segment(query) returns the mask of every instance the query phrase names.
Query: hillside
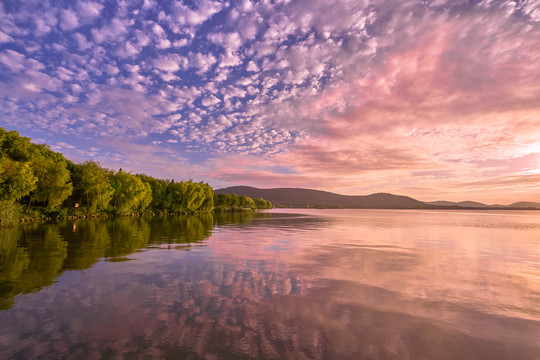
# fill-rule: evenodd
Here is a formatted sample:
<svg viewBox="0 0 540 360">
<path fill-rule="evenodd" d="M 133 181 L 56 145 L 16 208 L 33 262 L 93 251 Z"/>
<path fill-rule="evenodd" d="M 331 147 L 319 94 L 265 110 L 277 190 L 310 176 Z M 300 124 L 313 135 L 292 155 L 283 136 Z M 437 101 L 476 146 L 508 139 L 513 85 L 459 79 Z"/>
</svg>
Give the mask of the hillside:
<svg viewBox="0 0 540 360">
<path fill-rule="evenodd" d="M 522 201 L 507 205 L 489 205 L 478 202 L 470 201 L 453 202 L 447 201 L 422 202 L 407 196 L 402 196 L 385 193 L 379 193 L 362 196 L 356 196 L 342 195 L 330 192 L 310 189 L 294 188 L 283 188 L 263 189 L 246 186 L 236 186 L 214 190 L 216 193 L 232 194 L 234 193 L 240 196 L 246 196 L 254 199 L 261 198 L 271 201 L 274 206 L 301 207 L 299 208 L 312 207 L 325 207 L 379 209 L 417 209 L 421 208 L 434 209 L 490 209 L 494 210 L 499 209 L 540 209 L 540 203 Z"/>
<path fill-rule="evenodd" d="M 471 201 L 452 202 L 450 201 L 435 201 L 433 202 L 428 202 L 428 204 L 439 206 L 456 206 L 460 207 L 477 208 L 484 208 L 498 206 L 496 205 L 487 205 L 482 203 Z"/>
<path fill-rule="evenodd" d="M 510 205 L 508 206 L 515 208 L 535 208 L 540 209 L 540 203 L 524 201 L 519 201 L 521 202 L 517 202 Z"/>
<path fill-rule="evenodd" d="M 236 186 L 215 190 L 216 193 L 221 193 L 230 194 L 234 193 L 240 196 L 247 196 L 253 198 L 263 198 L 270 201 L 274 204 L 294 207 L 321 206 L 351 208 L 394 209 L 431 208 L 434 207 L 409 197 L 384 193 L 380 193 L 363 196 L 354 196 L 342 195 L 324 191 L 308 189 L 292 188 L 261 189 L 247 186 Z"/>
</svg>

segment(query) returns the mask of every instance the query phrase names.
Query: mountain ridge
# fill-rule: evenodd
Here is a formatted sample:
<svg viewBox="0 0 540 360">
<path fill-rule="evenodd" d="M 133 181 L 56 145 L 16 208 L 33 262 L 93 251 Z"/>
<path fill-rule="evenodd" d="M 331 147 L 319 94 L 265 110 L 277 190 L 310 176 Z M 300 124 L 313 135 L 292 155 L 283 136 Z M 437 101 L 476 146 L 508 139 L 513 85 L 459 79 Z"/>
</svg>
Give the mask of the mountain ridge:
<svg viewBox="0 0 540 360">
<path fill-rule="evenodd" d="M 276 206 L 281 207 L 324 207 L 347 208 L 382 209 L 534 209 L 532 208 L 540 209 L 540 203 L 522 201 L 513 203 L 509 205 L 489 205 L 478 202 L 470 201 L 455 202 L 445 201 L 423 202 L 408 196 L 398 195 L 386 193 L 376 193 L 368 195 L 344 195 L 321 190 L 298 188 L 275 188 L 265 189 L 248 186 L 233 186 L 215 190 L 215 193 L 231 194 L 234 193 L 240 196 L 247 196 L 253 198 L 262 198 L 271 202 Z"/>
</svg>

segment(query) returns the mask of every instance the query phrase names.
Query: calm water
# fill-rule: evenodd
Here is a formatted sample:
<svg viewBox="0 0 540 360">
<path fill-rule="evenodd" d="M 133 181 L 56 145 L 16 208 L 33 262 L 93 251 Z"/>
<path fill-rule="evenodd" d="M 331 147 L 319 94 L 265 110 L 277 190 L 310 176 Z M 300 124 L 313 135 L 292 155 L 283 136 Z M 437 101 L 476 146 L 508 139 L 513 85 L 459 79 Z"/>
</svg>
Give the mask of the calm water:
<svg viewBox="0 0 540 360">
<path fill-rule="evenodd" d="M 431 359 L 540 359 L 540 212 L 514 211 L 484 211 L 480 212 L 355 210 L 274 210 L 268 213 L 210 216 L 104 219 L 47 224 L 34 224 L 0 231 L 0 359 L 62 358 L 85 359 Z"/>
</svg>

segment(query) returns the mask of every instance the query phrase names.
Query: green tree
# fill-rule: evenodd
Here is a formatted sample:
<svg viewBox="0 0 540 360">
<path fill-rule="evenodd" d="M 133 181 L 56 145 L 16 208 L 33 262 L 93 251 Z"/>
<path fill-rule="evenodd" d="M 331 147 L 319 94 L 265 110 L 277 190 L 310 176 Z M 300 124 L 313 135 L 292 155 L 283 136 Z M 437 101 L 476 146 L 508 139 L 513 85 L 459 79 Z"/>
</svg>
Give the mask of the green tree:
<svg viewBox="0 0 540 360">
<path fill-rule="evenodd" d="M 191 180 L 188 181 L 178 182 L 171 181 L 167 189 L 167 197 L 170 209 L 174 212 L 181 213 L 210 212 L 214 207 L 214 194 L 213 190 L 209 185 L 202 182 L 196 183 Z"/>
<path fill-rule="evenodd" d="M 239 206 L 240 204 L 240 199 L 238 195 L 234 193 L 232 194 L 230 194 L 228 201 L 230 206 Z"/>
<path fill-rule="evenodd" d="M 84 205 L 88 211 L 92 213 L 98 210 L 105 210 L 109 204 L 113 196 L 114 191 L 109 180 L 109 171 L 103 168 L 96 161 L 87 161 L 82 164 L 73 165 L 71 171 L 72 180 L 74 184 L 74 193 L 73 195 L 79 204 Z"/>
<path fill-rule="evenodd" d="M 18 223 L 20 219 L 21 210 L 21 206 L 17 202 L 10 200 L 0 200 L 0 228 L 9 226 L 14 225 Z"/>
<path fill-rule="evenodd" d="M 37 176 L 36 189 L 29 194 L 28 209 L 33 202 L 39 202 L 45 205 L 48 211 L 57 209 L 71 194 L 73 189 L 70 176 L 65 159 L 61 156 L 56 156 L 57 154 L 50 152 L 45 155 L 36 155 L 32 157 L 31 162 L 34 173 Z"/>
<path fill-rule="evenodd" d="M 153 212 L 160 213 L 167 213 L 169 205 L 167 199 L 167 188 L 169 184 L 169 180 L 157 179 L 152 177 L 144 174 L 137 174 L 136 176 L 140 178 L 144 182 L 149 184 L 151 188 L 152 194 L 152 198 L 149 206 Z"/>
<path fill-rule="evenodd" d="M 229 200 L 228 202 L 229 195 L 220 193 L 215 196 L 215 200 L 214 200 L 216 208 L 217 207 L 222 207 L 229 206 Z"/>
<path fill-rule="evenodd" d="M 168 201 L 170 211 L 177 213 L 182 213 L 186 211 L 184 204 L 185 202 L 184 197 L 186 196 L 187 188 L 187 184 L 184 182 L 176 182 L 175 183 L 173 179 L 168 185 L 167 190 L 167 203 Z"/>
<path fill-rule="evenodd" d="M 270 201 L 260 198 L 256 199 L 254 199 L 255 204 L 257 209 L 271 209 L 272 207 L 272 205 Z"/>
<path fill-rule="evenodd" d="M 142 213 L 143 212 L 148 208 L 152 201 L 152 190 L 150 184 L 143 181 L 139 179 L 141 182 L 143 189 L 140 191 L 142 191 L 138 205 L 137 210 Z"/>
<path fill-rule="evenodd" d="M 70 175 L 66 167 L 66 160 L 61 154 L 51 151 L 48 146 L 44 144 L 40 145 L 32 144 L 29 138 L 20 136 L 17 132 L 13 131 L 8 132 L 0 127 L 0 150 L 2 158 L 0 166 L 0 188 L 0 197 L 12 200 L 17 200 L 25 196 L 28 197 L 28 209 L 32 203 L 36 201 L 40 202 L 50 210 L 56 210 L 71 193 L 72 187 L 70 180 Z"/>
<path fill-rule="evenodd" d="M 0 158 L 0 199 L 14 201 L 18 200 L 27 195 L 36 188 L 37 179 L 35 176 L 29 163 L 16 161 L 6 158 Z"/>
<path fill-rule="evenodd" d="M 242 207 L 255 209 L 256 207 L 254 200 L 246 196 L 240 196 L 239 199 L 239 205 Z"/>
<path fill-rule="evenodd" d="M 117 173 L 110 175 L 110 182 L 113 189 L 112 205 L 116 213 L 121 214 L 129 214 L 144 210 L 151 203 L 151 188 L 149 184 L 144 182 L 139 178 L 129 173 L 124 172 L 120 169 Z"/>
<path fill-rule="evenodd" d="M 191 180 L 186 182 L 186 193 L 184 199 L 184 207 L 188 213 L 194 213 L 198 211 L 202 206 L 204 202 L 206 197 L 206 193 L 204 187 L 202 183 L 195 183 Z"/>
<path fill-rule="evenodd" d="M 32 156 L 32 151 L 35 145 L 30 142 L 30 138 L 20 136 L 18 132 L 14 131 L 7 132 L 4 128 L 0 128 L 0 150 L 3 155 L 13 160 L 26 162 L 30 160 Z"/>
<path fill-rule="evenodd" d="M 199 211 L 202 212 L 207 213 L 211 212 L 214 208 L 214 191 L 212 187 L 206 183 L 200 182 L 200 186 L 203 187 L 204 195 L 205 193 L 205 198 L 202 204 L 199 208 Z"/>
</svg>

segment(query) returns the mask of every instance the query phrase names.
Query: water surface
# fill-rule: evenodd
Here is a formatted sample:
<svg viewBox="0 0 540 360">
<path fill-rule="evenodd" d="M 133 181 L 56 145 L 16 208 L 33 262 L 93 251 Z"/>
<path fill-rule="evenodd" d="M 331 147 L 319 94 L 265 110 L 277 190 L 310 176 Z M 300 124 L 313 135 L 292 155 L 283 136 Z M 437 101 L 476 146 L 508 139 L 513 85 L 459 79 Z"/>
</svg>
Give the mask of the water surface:
<svg viewBox="0 0 540 360">
<path fill-rule="evenodd" d="M 540 359 L 540 213 L 524 211 L 286 210 L 247 214 L 82 220 L 51 224 L 33 224 L 0 231 L 0 359 L 54 358 L 117 359 L 169 358 L 174 359 Z"/>
</svg>

